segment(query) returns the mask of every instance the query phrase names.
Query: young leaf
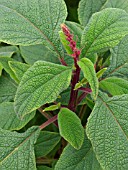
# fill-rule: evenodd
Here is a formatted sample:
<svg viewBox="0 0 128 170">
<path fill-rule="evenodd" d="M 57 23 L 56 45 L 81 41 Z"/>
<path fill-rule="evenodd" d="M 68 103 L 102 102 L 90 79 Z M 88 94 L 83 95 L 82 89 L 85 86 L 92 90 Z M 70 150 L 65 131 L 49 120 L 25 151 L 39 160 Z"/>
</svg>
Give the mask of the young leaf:
<svg viewBox="0 0 128 170">
<path fill-rule="evenodd" d="M 56 63 L 60 63 L 56 54 L 57 53 L 55 53 L 43 45 L 41 44 L 37 45 L 25 46 L 20 46 L 20 48 L 21 54 L 25 61 L 27 63 L 31 65 L 35 63 L 34 62 L 38 61 L 39 60 L 47 61 L 49 62 Z"/>
<path fill-rule="evenodd" d="M 95 100 L 98 94 L 98 90 L 99 86 L 98 78 L 97 78 L 93 63 L 87 58 L 82 58 L 84 59 L 81 59 L 78 63 L 79 66 L 82 70 L 84 74 L 84 76 L 88 81 L 91 87 L 92 91 L 92 95 L 94 99 Z"/>
<path fill-rule="evenodd" d="M 113 95 L 115 95 L 128 94 L 128 81 L 124 79 L 115 77 L 109 77 L 101 81 L 100 82 L 100 88 L 107 91 Z"/>
<path fill-rule="evenodd" d="M 103 169 L 111 169 L 115 170 L 120 169 L 127 169 L 128 165 L 128 160 L 127 162 L 128 154 L 128 113 L 127 115 L 128 107 L 128 97 L 127 93 L 126 95 L 115 96 L 111 98 L 110 98 L 104 93 L 100 93 L 98 98 L 97 99 L 96 104 L 88 120 L 86 132 L 88 137 L 91 141 L 94 150 L 96 154 L 98 160 Z"/>
<path fill-rule="evenodd" d="M 0 78 L 0 103 L 7 101 L 12 101 L 14 98 L 16 92 L 17 86 L 13 80 L 11 79 L 9 75 L 2 75 Z"/>
<path fill-rule="evenodd" d="M 61 52 L 63 52 L 59 39 L 58 32 L 60 29 L 60 24 L 65 22 L 66 17 L 67 15 L 66 6 L 63 0 L 48 0 L 50 1 L 42 0 L 35 0 L 31 1 L 27 0 L 19 0 L 17 1 L 13 0 L 9 1 L 3 0 L 1 1 L 0 2 L 0 24 L 0 31 L 0 41 L 12 44 L 19 45 L 28 45 L 43 44 L 48 47 L 55 51 L 59 56 Z"/>
<path fill-rule="evenodd" d="M 23 76 L 21 81 L 18 87 L 15 98 L 15 110 L 19 117 L 22 118 L 27 114 L 38 108 L 42 105 L 55 101 L 59 94 L 67 88 L 68 88 L 71 79 L 72 69 L 69 67 L 64 66 L 43 61 L 37 61 L 36 63 L 27 70 Z"/>
<path fill-rule="evenodd" d="M 8 170 L 19 169 L 30 170 L 28 169 L 36 170 L 36 165 L 34 151 L 34 145 L 38 136 L 40 131 L 38 127 L 32 127 L 29 129 L 24 133 L 11 132 L 6 130 L 0 129 L 0 148 L 1 146 L 0 155 L 0 169 L 4 170 L 4 169 Z"/>
<path fill-rule="evenodd" d="M 35 145 L 35 153 L 36 157 L 41 157 L 45 156 L 55 148 L 55 147 L 59 142 L 61 138 L 59 134 L 54 132 L 43 131 L 39 134 L 41 135 L 39 136 Z"/>
<path fill-rule="evenodd" d="M 82 146 L 84 138 L 84 128 L 82 127 L 80 119 L 79 119 L 75 113 L 70 110 L 66 108 L 62 108 L 58 115 L 58 120 L 60 135 L 66 140 L 76 149 L 80 149 L 81 145 Z"/>
<path fill-rule="evenodd" d="M 103 78 L 109 77 L 112 76 L 116 76 L 121 78 L 125 78 L 128 79 L 128 70 L 127 72 L 128 68 L 128 47 L 127 49 L 128 45 L 128 36 L 125 36 L 122 40 L 117 46 L 112 49 L 111 48 L 111 52 L 112 56 L 110 61 L 110 65 L 105 73 L 104 72 Z"/>
<path fill-rule="evenodd" d="M 18 130 L 22 128 L 35 116 L 35 112 L 33 112 L 30 114 L 25 116 L 23 120 L 21 122 L 20 118 L 19 120 L 15 112 L 14 113 L 14 109 L 13 102 L 4 102 L 0 104 L 0 128 L 7 130 Z"/>
<path fill-rule="evenodd" d="M 10 61 L 8 62 L 9 66 L 14 73 L 19 82 L 20 82 L 23 75 L 27 70 L 30 66 L 27 64 L 15 61 Z"/>
<path fill-rule="evenodd" d="M 94 0 L 81 0 L 79 4 L 78 13 L 79 20 L 80 22 L 83 26 L 87 26 L 86 25 L 88 22 L 93 13 L 100 11 L 100 10 L 107 0 L 96 0 L 98 1 Z"/>
<path fill-rule="evenodd" d="M 0 47 L 0 57 L 11 57 L 14 53 L 18 51 L 18 48 L 15 46 L 4 46 L 6 47 L 2 46 L 4 47 Z"/>
<path fill-rule="evenodd" d="M 102 11 L 97 13 L 92 16 L 89 22 L 85 28 L 83 33 L 81 43 L 82 41 L 82 45 L 85 45 L 85 48 L 83 50 L 86 55 L 90 55 L 104 49 L 105 50 L 109 48 L 111 48 L 118 44 L 123 37 L 128 34 L 128 15 L 124 10 L 112 8 L 108 8 L 103 10 Z"/>
<path fill-rule="evenodd" d="M 88 139 L 86 135 L 85 133 L 85 135 L 84 142 L 82 146 L 79 150 L 74 149 L 71 145 L 68 144 L 64 149 L 55 167 L 55 170 L 86 170 L 102 170 L 101 166 L 100 166 L 99 162 L 98 162 L 94 152 L 93 151 L 91 144 L 91 143 Z"/>
</svg>

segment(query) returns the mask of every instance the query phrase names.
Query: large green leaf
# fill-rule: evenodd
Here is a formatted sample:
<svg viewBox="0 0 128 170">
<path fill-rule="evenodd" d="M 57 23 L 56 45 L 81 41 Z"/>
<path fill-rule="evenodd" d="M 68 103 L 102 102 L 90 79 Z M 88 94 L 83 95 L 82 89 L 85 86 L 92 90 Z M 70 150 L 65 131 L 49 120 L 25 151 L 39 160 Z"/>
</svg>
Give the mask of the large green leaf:
<svg viewBox="0 0 128 170">
<path fill-rule="evenodd" d="M 36 170 L 36 165 L 34 151 L 34 143 L 35 143 L 40 131 L 38 127 L 33 127 L 29 129 L 24 133 L 11 132 L 6 130 L 0 129 L 0 168 L 2 170 Z"/>
<path fill-rule="evenodd" d="M 109 77 L 105 79 L 100 82 L 100 88 L 107 91 L 113 95 L 115 95 L 128 94 L 128 81 L 121 78 L 113 77 Z"/>
<path fill-rule="evenodd" d="M 102 10 L 103 11 L 97 13 L 92 16 L 89 22 L 85 28 L 82 37 L 82 45 L 85 45 L 85 47 L 83 50 L 86 55 L 90 55 L 93 53 L 95 53 L 101 50 L 106 50 L 109 48 L 113 47 L 118 44 L 121 39 L 126 35 L 128 34 L 128 15 L 124 10 L 120 9 L 110 8 L 109 8 Z"/>
<path fill-rule="evenodd" d="M 20 46 L 20 49 L 22 56 L 26 62 L 26 63 L 31 64 L 35 64 L 33 63 L 39 60 L 47 61 L 50 62 L 55 63 L 59 63 L 58 57 L 57 57 L 56 53 L 55 53 L 52 51 L 48 49 L 48 48 L 41 44 L 37 45 L 25 46 Z"/>
<path fill-rule="evenodd" d="M 79 66 L 82 70 L 84 74 L 84 76 L 88 81 L 91 87 L 92 91 L 92 95 L 95 100 L 98 94 L 98 90 L 99 86 L 98 78 L 97 78 L 93 63 L 87 58 L 82 58 L 78 63 Z"/>
<path fill-rule="evenodd" d="M 43 61 L 37 61 L 36 63 L 27 70 L 23 76 L 21 81 L 19 85 L 16 93 L 15 102 L 15 110 L 19 116 L 20 117 L 22 118 L 25 115 L 40 107 L 42 105 L 55 101 L 59 94 L 67 88 L 68 88 L 71 79 L 72 69 L 69 67 L 64 66 Z"/>
<path fill-rule="evenodd" d="M 67 15 L 66 6 L 63 0 L 32 0 L 34 1 L 26 0 L 17 0 L 19 1 L 11 0 L 0 0 L 0 30 L 0 41 L 1 41 L 12 44 L 19 45 L 29 45 L 42 44 L 42 43 L 50 48 L 54 49 L 58 54 L 59 56 L 61 51 L 63 51 L 59 40 L 58 32 L 60 29 L 60 24 L 64 22 L 66 18 Z"/>
<path fill-rule="evenodd" d="M 79 20 L 82 25 L 86 26 L 86 25 L 88 22 L 93 13 L 100 11 L 100 10 L 104 4 L 107 0 L 81 0 L 79 4 L 78 13 Z"/>
<path fill-rule="evenodd" d="M 14 81 L 9 77 L 11 76 L 6 75 L 2 75 L 0 78 L 0 103 L 4 102 L 5 101 L 12 101 L 14 98 L 16 92 L 17 86 Z"/>
<path fill-rule="evenodd" d="M 84 128 L 82 127 L 80 119 L 79 119 L 75 113 L 70 110 L 66 108 L 62 108 L 59 113 L 58 116 L 58 120 L 60 135 L 66 140 L 76 149 L 80 149 L 81 145 L 82 146 L 84 138 Z"/>
<path fill-rule="evenodd" d="M 92 148 L 91 143 L 88 139 L 86 135 L 85 136 L 84 142 L 82 146 L 79 150 L 74 149 L 71 145 L 68 144 L 64 149 L 55 167 L 55 170 L 102 170 L 102 169 L 99 163 L 96 158 L 95 153 L 94 153 Z"/>
<path fill-rule="evenodd" d="M 35 112 L 33 112 L 30 114 L 25 116 L 23 120 L 21 122 L 20 118 L 19 120 L 15 112 L 14 113 L 14 109 L 13 102 L 4 102 L 0 104 L 0 128 L 7 130 L 18 130 L 22 128 L 35 116 Z"/>
<path fill-rule="evenodd" d="M 112 56 L 110 61 L 110 65 L 105 73 L 104 72 L 103 78 L 104 78 L 112 76 L 116 76 L 121 78 L 125 78 L 128 79 L 128 36 L 125 36 L 122 40 L 117 46 L 112 49 L 111 48 L 111 52 Z"/>
<path fill-rule="evenodd" d="M 54 132 L 43 131 L 39 134 L 41 135 L 39 136 L 35 145 L 35 153 L 36 157 L 41 157 L 45 156 L 55 148 L 55 147 L 59 142 L 61 138 L 59 134 Z"/>
<path fill-rule="evenodd" d="M 119 169 L 124 170 L 128 168 L 128 117 L 128 113 L 127 115 L 128 107 L 128 95 L 121 95 L 110 98 L 104 93 L 100 93 L 98 98 L 97 99 L 96 104 L 88 120 L 86 132 L 87 132 L 87 135 L 91 141 L 94 150 L 96 154 L 97 158 L 101 165 L 103 169 L 108 170 L 115 170 Z"/>
<path fill-rule="evenodd" d="M 127 13 L 128 11 L 128 0 L 107 0 L 105 4 L 104 4 L 102 8 L 117 8 L 125 10 Z"/>
</svg>

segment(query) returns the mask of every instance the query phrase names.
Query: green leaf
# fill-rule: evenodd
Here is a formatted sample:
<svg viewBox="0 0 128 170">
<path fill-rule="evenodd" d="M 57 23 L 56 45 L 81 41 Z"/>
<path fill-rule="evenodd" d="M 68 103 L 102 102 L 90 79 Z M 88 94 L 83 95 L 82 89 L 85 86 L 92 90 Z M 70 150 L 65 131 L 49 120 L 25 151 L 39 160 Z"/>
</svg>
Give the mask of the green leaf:
<svg viewBox="0 0 128 170">
<path fill-rule="evenodd" d="M 16 92 L 17 86 L 14 81 L 9 77 L 11 76 L 6 75 L 2 75 L 0 78 L 0 103 L 7 101 L 12 101 L 14 98 Z"/>
<path fill-rule="evenodd" d="M 60 141 L 61 138 L 59 134 L 54 132 L 43 131 L 39 134 L 41 135 L 39 136 L 35 145 L 35 153 L 36 157 L 41 157 L 45 156 L 52 151 L 55 147 Z"/>
<path fill-rule="evenodd" d="M 0 155 L 0 169 L 5 170 L 3 169 L 10 170 L 17 169 L 30 170 L 28 169 L 36 170 L 36 165 L 34 151 L 34 145 L 38 136 L 40 131 L 38 127 L 33 127 L 29 129 L 24 133 L 11 132 L 6 130 L 0 129 L 0 148 L 1 146 Z"/>
<path fill-rule="evenodd" d="M 125 10 L 127 13 L 128 11 L 128 0 L 107 0 L 105 4 L 104 4 L 102 8 L 117 8 Z"/>
<path fill-rule="evenodd" d="M 50 1 L 42 0 L 35 0 L 31 1 L 27 0 L 17 0 L 19 1 L 11 0 L 12 1 L 1 0 L 0 3 L 0 24 L 0 31 L 0 41 L 2 41 L 10 44 L 21 45 L 28 45 L 43 44 L 48 47 L 55 51 L 59 56 L 62 51 L 63 53 L 62 47 L 59 40 L 58 32 L 60 29 L 60 24 L 65 22 L 66 17 L 67 15 L 66 6 L 63 0 L 48 0 Z"/>
<path fill-rule="evenodd" d="M 121 78 L 114 77 L 111 77 L 107 78 L 101 81 L 100 84 L 100 88 L 107 91 L 113 95 L 115 95 L 128 94 L 128 81 Z"/>
<path fill-rule="evenodd" d="M 87 58 L 85 58 L 81 59 L 78 63 L 79 67 L 81 68 L 84 74 L 84 76 L 88 81 L 91 87 L 92 91 L 92 96 L 94 99 L 95 100 L 98 94 L 98 90 L 99 86 L 98 78 L 97 78 L 93 63 Z"/>
<path fill-rule="evenodd" d="M 60 135 L 66 140 L 76 149 L 80 149 L 81 145 L 82 146 L 84 138 L 84 129 L 82 125 L 80 120 L 75 113 L 70 110 L 66 108 L 62 108 L 59 113 L 58 116 L 58 120 Z"/>
<path fill-rule="evenodd" d="M 104 4 L 107 0 L 81 0 L 79 4 L 78 13 L 79 20 L 80 22 L 83 26 L 87 26 L 86 25 L 88 22 L 93 13 L 100 11 L 100 10 Z"/>
<path fill-rule="evenodd" d="M 37 170 L 54 170 L 52 168 L 45 166 L 37 166 Z"/>
<path fill-rule="evenodd" d="M 64 91 L 69 86 L 71 78 L 72 70 L 70 67 L 68 67 L 43 61 L 37 61 L 36 63 L 27 70 L 23 76 L 21 81 L 18 87 L 15 98 L 15 110 L 20 118 L 22 118 L 27 114 L 38 108 L 42 105 L 47 104 L 45 103 L 50 103 L 56 100 L 56 99 L 62 91 Z"/>
<path fill-rule="evenodd" d="M 55 63 L 59 63 L 59 60 L 56 54 L 57 53 L 55 53 L 43 45 L 41 44 L 37 45 L 25 46 L 20 46 L 20 48 L 21 54 L 25 61 L 27 63 L 31 65 L 35 63 L 34 62 L 38 61 L 39 60 L 47 61 L 50 62 Z"/>
<path fill-rule="evenodd" d="M 16 61 L 11 58 L 7 57 L 0 57 L 0 62 L 2 66 L 5 70 L 16 83 L 19 83 L 19 81 L 16 76 L 12 70 L 9 66 L 8 62 L 11 61 Z"/>
<path fill-rule="evenodd" d="M 10 57 L 19 50 L 18 49 L 16 46 L 6 46 L 4 47 L 0 47 L 0 57 Z"/>
<path fill-rule="evenodd" d="M 9 66 L 14 73 L 16 77 L 18 80 L 18 82 L 20 82 L 22 77 L 23 77 L 23 75 L 27 70 L 30 66 L 27 64 L 15 61 L 9 61 L 8 65 L 9 63 Z"/>
<path fill-rule="evenodd" d="M 93 53 L 94 53 L 98 52 L 102 50 L 106 50 L 109 48 L 111 48 L 117 45 L 124 36 L 128 34 L 128 15 L 124 10 L 112 8 L 108 8 L 103 10 L 102 11 L 97 13 L 92 16 L 89 22 L 85 28 L 82 36 L 82 40 L 81 41 L 82 45 L 85 45 L 85 47 L 83 50 L 86 55 L 90 55 Z"/>
<path fill-rule="evenodd" d="M 61 103 L 57 103 L 56 105 L 50 105 L 49 107 L 45 107 L 44 111 L 43 109 L 44 113 L 46 111 L 54 111 L 60 108 L 61 107 Z"/>
<path fill-rule="evenodd" d="M 111 49 L 111 52 L 112 56 L 110 61 L 110 65 L 105 73 L 104 72 L 103 78 L 109 77 L 112 76 L 116 76 L 121 78 L 125 78 L 128 79 L 128 70 L 127 72 L 128 68 L 128 36 L 125 36 L 122 40 L 115 48 Z"/>
<path fill-rule="evenodd" d="M 35 112 L 33 112 L 30 114 L 25 116 L 23 120 L 22 121 L 18 119 L 18 118 L 15 112 L 14 113 L 14 109 L 13 102 L 4 102 L 0 104 L 0 128 L 7 130 L 18 130 L 22 128 L 35 116 Z"/>
<path fill-rule="evenodd" d="M 99 163 L 96 158 L 95 153 L 94 153 L 92 148 L 91 143 L 88 139 L 86 135 L 85 136 L 84 142 L 82 146 L 79 150 L 74 149 L 71 145 L 68 144 L 64 149 L 55 167 L 55 170 L 102 170 L 102 169 Z"/>
<path fill-rule="evenodd" d="M 98 98 L 97 99 L 96 104 L 88 120 L 86 132 L 88 137 L 91 141 L 94 150 L 96 154 L 98 160 L 103 169 L 108 170 L 112 170 L 123 169 L 121 170 L 127 169 L 128 165 L 128 160 L 127 162 L 128 154 L 128 113 L 127 115 L 128 107 L 128 95 L 124 95 L 116 96 L 110 98 L 104 93 L 100 93 Z"/>
</svg>

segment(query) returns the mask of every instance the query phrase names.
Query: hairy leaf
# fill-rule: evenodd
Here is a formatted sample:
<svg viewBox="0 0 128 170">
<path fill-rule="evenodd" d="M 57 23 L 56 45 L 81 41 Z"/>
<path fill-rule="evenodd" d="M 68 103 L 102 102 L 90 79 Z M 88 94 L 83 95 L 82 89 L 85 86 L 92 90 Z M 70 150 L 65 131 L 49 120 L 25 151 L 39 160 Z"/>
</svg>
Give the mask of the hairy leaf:
<svg viewBox="0 0 128 170">
<path fill-rule="evenodd" d="M 8 170 L 21 169 L 28 170 L 33 169 L 31 170 L 36 170 L 36 165 L 34 151 L 34 143 L 35 143 L 40 131 L 38 127 L 33 127 L 29 129 L 24 133 L 11 132 L 6 130 L 0 129 L 0 148 L 1 146 L 0 155 L 0 169 L 5 170 L 5 169 Z"/>
<path fill-rule="evenodd" d="M 82 146 L 84 138 L 84 128 L 82 127 L 80 119 L 79 119 L 75 113 L 70 110 L 66 108 L 62 108 L 59 113 L 58 116 L 58 121 L 60 133 L 61 136 L 66 140 L 76 149 L 80 149 L 81 145 Z"/>
<path fill-rule="evenodd" d="M 59 94 L 63 91 L 69 86 L 71 78 L 72 69 L 69 67 L 64 66 L 55 64 L 48 62 L 41 61 L 37 61 L 36 63 L 27 70 L 23 76 L 21 81 L 19 85 L 16 93 L 15 102 L 15 110 L 19 116 L 21 118 L 22 118 L 27 114 L 38 108 L 42 105 L 55 101 Z"/>
<path fill-rule="evenodd" d="M 82 37 L 82 45 L 85 45 L 85 47 L 83 50 L 86 55 L 90 55 L 93 53 L 95 53 L 101 50 L 105 50 L 112 47 L 116 46 L 123 37 L 128 34 L 128 15 L 124 10 L 120 9 L 110 8 L 109 8 L 102 10 L 103 11 L 97 13 L 92 16 L 89 22 L 85 28 Z"/>
<path fill-rule="evenodd" d="M 81 0 L 79 4 L 78 13 L 79 20 L 80 22 L 83 26 L 87 26 L 86 25 L 88 22 L 93 13 L 100 11 L 100 10 L 104 4 L 107 0 Z"/>
<path fill-rule="evenodd" d="M 109 77 L 105 79 L 100 82 L 100 88 L 107 91 L 113 95 L 115 95 L 128 94 L 128 81 L 121 78 L 113 77 Z"/>
<path fill-rule="evenodd" d="M 6 1 L 8 0 L 0 0 L 0 23 L 2 23 L 0 26 L 0 41 L 1 41 L 12 44 L 19 45 L 29 45 L 42 44 L 42 43 L 47 46 L 53 50 L 54 49 L 59 56 L 61 52 L 63 52 L 59 39 L 58 32 L 60 29 L 60 24 L 64 22 L 66 18 L 67 14 L 66 10 L 66 6 L 63 0 L 35 0 L 31 1 L 27 0 L 17 0 L 19 1 L 12 0 Z"/>
<path fill-rule="evenodd" d="M 102 169 L 99 163 L 96 158 L 95 153 L 94 153 L 92 148 L 91 143 L 88 139 L 86 135 L 85 136 L 84 142 L 82 146 L 79 150 L 74 149 L 71 145 L 66 146 L 63 151 L 55 167 L 55 170 L 102 170 Z"/>
<path fill-rule="evenodd" d="M 93 63 L 87 58 L 82 58 L 84 59 L 81 59 L 78 63 L 79 66 L 82 70 L 84 74 L 84 76 L 88 81 L 91 87 L 92 91 L 92 95 L 95 100 L 98 94 L 98 90 L 99 86 L 98 78 L 97 78 Z"/>
<path fill-rule="evenodd" d="M 36 143 L 35 146 L 35 153 L 36 157 L 41 157 L 45 156 L 55 148 L 55 147 L 59 142 L 61 138 L 59 134 L 54 132 L 42 131 L 40 134 L 39 138 L 38 138 Z"/>
<path fill-rule="evenodd" d="M 108 170 L 127 169 L 128 165 L 128 113 L 127 115 L 128 107 L 128 95 L 121 95 L 110 98 L 104 93 L 100 93 L 98 98 L 97 99 L 96 104 L 88 120 L 86 132 L 87 132 L 87 135 L 91 141 L 94 150 L 96 154 L 98 160 L 103 169 Z"/>
<path fill-rule="evenodd" d="M 18 118 L 15 112 L 14 113 L 14 109 L 13 102 L 4 102 L 0 104 L 0 128 L 7 130 L 18 130 L 22 128 L 35 116 L 35 112 L 33 112 L 30 114 L 25 116 L 23 120 L 22 121 L 18 119 Z"/>
</svg>

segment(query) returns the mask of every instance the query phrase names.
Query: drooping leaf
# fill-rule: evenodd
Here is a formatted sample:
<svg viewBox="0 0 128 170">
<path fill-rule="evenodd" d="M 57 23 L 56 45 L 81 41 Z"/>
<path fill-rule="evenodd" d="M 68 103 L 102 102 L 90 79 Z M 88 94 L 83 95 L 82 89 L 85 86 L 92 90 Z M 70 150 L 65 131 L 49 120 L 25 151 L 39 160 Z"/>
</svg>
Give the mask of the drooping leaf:
<svg viewBox="0 0 128 170">
<path fill-rule="evenodd" d="M 58 120 L 60 135 L 66 140 L 76 149 L 80 149 L 81 145 L 82 146 L 84 138 L 84 128 L 82 127 L 80 119 L 79 119 L 75 113 L 70 110 L 66 108 L 62 108 L 59 113 L 58 116 Z"/>
<path fill-rule="evenodd" d="M 45 156 L 54 149 L 54 148 L 59 142 L 61 138 L 59 134 L 54 132 L 42 131 L 39 136 L 35 145 L 35 153 L 36 157 L 41 157 Z"/>
<path fill-rule="evenodd" d="M 88 22 L 93 13 L 100 11 L 100 10 L 104 4 L 107 0 L 81 0 L 79 4 L 78 13 L 79 20 L 80 22 L 83 26 L 87 26 L 86 25 Z"/>
<path fill-rule="evenodd" d="M 27 0 L 17 0 L 19 1 L 11 0 L 12 1 L 1 0 L 0 3 L 0 24 L 0 31 L 1 29 L 0 36 L 0 41 L 1 41 L 12 44 L 19 45 L 28 45 L 43 44 L 48 47 L 55 51 L 59 56 L 61 52 L 63 53 L 62 47 L 59 40 L 58 32 L 60 29 L 60 24 L 65 22 L 66 17 L 67 15 L 66 6 L 63 0 L 48 0 L 50 1 L 42 0 L 35 0 L 31 1 Z"/>
<path fill-rule="evenodd" d="M 5 47 L 0 47 L 0 57 L 11 57 L 14 53 L 18 51 L 18 48 L 15 46 L 3 46 Z"/>
<path fill-rule="evenodd" d="M 17 86 L 13 80 L 11 79 L 9 75 L 2 75 L 0 78 L 0 103 L 7 101 L 13 101 L 14 97 L 16 92 Z"/>
<path fill-rule="evenodd" d="M 91 87 L 92 91 L 92 96 L 95 100 L 98 94 L 98 90 L 99 86 L 98 78 L 97 78 L 93 63 L 87 58 L 82 58 L 78 63 L 79 66 L 82 70 L 84 74 L 84 76 L 88 81 Z"/>
<path fill-rule="evenodd" d="M 109 8 L 102 10 L 103 11 L 97 13 L 92 16 L 89 22 L 85 28 L 83 33 L 81 43 L 82 41 L 82 45 L 85 45 L 85 48 L 83 50 L 85 55 L 90 55 L 94 53 L 98 52 L 102 50 L 106 50 L 113 47 L 117 45 L 124 36 L 128 34 L 128 15 L 124 10 L 120 9 L 110 8 Z"/>
<path fill-rule="evenodd" d="M 25 116 L 23 120 L 21 122 L 20 118 L 19 120 L 15 112 L 14 113 L 14 109 L 13 102 L 4 102 L 0 104 L 0 128 L 7 130 L 18 130 L 22 128 L 35 116 L 35 112 L 33 112 L 30 114 Z"/>
<path fill-rule="evenodd" d="M 6 130 L 0 129 L 0 165 L 0 169 L 5 170 L 13 170 L 15 169 L 20 170 L 18 169 L 24 170 L 28 170 L 33 169 L 31 170 L 36 170 L 36 165 L 34 151 L 34 145 L 38 136 L 40 131 L 38 127 L 32 127 L 29 129 L 24 133 L 11 132 Z"/>
<path fill-rule="evenodd" d="M 100 88 L 107 91 L 113 95 L 115 95 L 128 94 L 128 81 L 124 79 L 115 77 L 109 77 L 101 81 L 100 82 Z"/>
<path fill-rule="evenodd" d="M 103 5 L 102 9 L 105 8 L 117 8 L 125 10 L 127 13 L 128 11 L 128 0 L 107 0 L 105 4 Z"/>
<path fill-rule="evenodd" d="M 19 81 L 16 76 L 12 70 L 9 66 L 9 63 L 7 62 L 12 61 L 16 61 L 14 59 L 7 57 L 0 57 L 0 62 L 2 66 L 4 69 L 16 83 L 19 83 Z"/>
<path fill-rule="evenodd" d="M 128 36 L 125 36 L 122 40 L 117 46 L 112 49 L 111 48 L 111 52 L 112 56 L 110 61 L 110 65 L 104 74 L 103 77 L 104 78 L 112 76 L 114 76 L 122 78 L 128 79 L 128 70 L 127 72 L 128 68 Z"/>
<path fill-rule="evenodd" d="M 59 63 L 59 60 L 56 54 L 57 53 L 55 53 L 43 45 L 41 44 L 37 45 L 25 46 L 20 46 L 20 49 L 22 56 L 26 62 L 27 63 L 31 65 L 35 63 L 33 62 L 39 61 L 37 60 L 49 61 L 47 62 Z"/>
<path fill-rule="evenodd" d="M 55 170 L 102 170 L 101 166 L 100 166 L 99 162 L 98 162 L 94 152 L 93 151 L 91 144 L 91 143 L 88 139 L 86 135 L 85 133 L 85 135 L 84 142 L 82 146 L 79 150 L 74 149 L 69 143 L 64 149 L 55 167 Z"/>
<path fill-rule="evenodd" d="M 128 154 L 128 113 L 127 115 L 128 107 L 128 94 L 116 96 L 110 98 L 104 93 L 100 93 L 98 98 L 97 99 L 96 104 L 88 120 L 86 132 L 88 137 L 91 141 L 94 150 L 96 154 L 98 160 L 103 169 L 107 170 L 114 169 L 112 170 L 123 169 L 127 169 L 128 165 L 128 160 L 127 162 Z"/>
<path fill-rule="evenodd" d="M 59 94 L 67 88 L 68 88 L 71 79 L 72 69 L 69 67 L 64 66 L 43 61 L 37 61 L 36 63 L 27 70 L 23 76 L 21 81 L 18 87 L 15 98 L 15 110 L 19 116 L 20 117 L 22 118 L 25 115 L 40 107 L 42 105 L 55 101 Z"/>
<path fill-rule="evenodd" d="M 27 70 L 30 66 L 27 64 L 15 61 L 10 61 L 8 62 L 9 66 L 14 73 L 19 82 L 20 82 L 23 75 Z"/>
</svg>

